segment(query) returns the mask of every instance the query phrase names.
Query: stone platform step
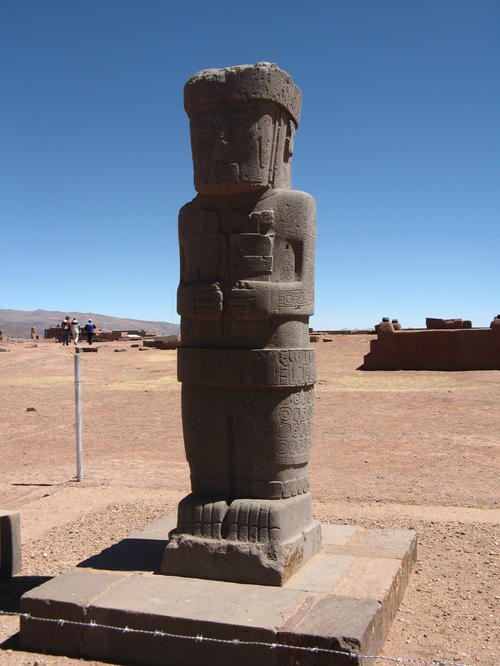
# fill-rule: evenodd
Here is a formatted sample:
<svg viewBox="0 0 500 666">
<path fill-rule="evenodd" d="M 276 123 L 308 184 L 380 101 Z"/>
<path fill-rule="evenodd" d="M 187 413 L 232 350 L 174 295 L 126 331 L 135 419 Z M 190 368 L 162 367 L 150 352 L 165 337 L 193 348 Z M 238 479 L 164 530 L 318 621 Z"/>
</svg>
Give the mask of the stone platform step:
<svg viewBox="0 0 500 666">
<path fill-rule="evenodd" d="M 72 571 L 57 577 L 24 595 L 21 601 L 21 649 L 130 664 L 190 666 L 212 664 L 219 666 L 273 665 L 345 664 L 372 663 L 360 658 L 337 653 L 378 654 L 405 590 L 416 558 L 416 535 L 414 531 L 369 529 L 343 525 L 322 525 L 324 547 L 282 587 L 273 587 L 161 575 L 156 575 L 170 530 L 175 526 L 175 515 L 170 515 L 88 560 Z"/>
</svg>

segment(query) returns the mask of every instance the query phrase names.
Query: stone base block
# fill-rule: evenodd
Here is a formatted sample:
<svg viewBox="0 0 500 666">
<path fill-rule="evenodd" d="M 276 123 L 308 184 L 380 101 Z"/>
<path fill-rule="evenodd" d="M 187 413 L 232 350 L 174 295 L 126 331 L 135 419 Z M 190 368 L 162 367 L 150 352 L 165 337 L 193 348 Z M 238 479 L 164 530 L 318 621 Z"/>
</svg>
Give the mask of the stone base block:
<svg viewBox="0 0 500 666">
<path fill-rule="evenodd" d="M 75 570 L 57 577 L 24 595 L 21 601 L 21 649 L 128 664 L 186 666 L 213 664 L 220 666 L 279 666 L 292 663 L 296 666 L 366 664 L 361 655 L 378 653 L 406 588 L 416 557 L 416 534 L 410 530 L 370 530 L 354 526 L 322 525 L 323 548 L 281 587 L 244 584 L 154 574 L 151 565 L 156 556 L 157 567 L 167 541 L 167 535 L 176 522 L 174 515 L 130 537 L 81 565 Z M 315 646 L 325 652 L 309 650 Z"/>
<path fill-rule="evenodd" d="M 199 578 L 266 585 L 282 586 L 309 559 L 321 548 L 321 527 L 318 521 L 312 521 L 309 526 L 295 538 L 283 543 L 270 543 L 242 542 L 199 537 L 188 535 L 174 535 L 168 544 L 163 555 L 161 572 L 168 575 L 191 576 L 195 574 Z"/>
<path fill-rule="evenodd" d="M 22 567 L 21 548 L 20 521 L 20 514 L 14 511 L 0 510 L 0 580 L 12 577 L 20 572 Z"/>
<path fill-rule="evenodd" d="M 298 496 L 280 500 L 237 499 L 228 504 L 224 499 L 193 494 L 188 495 L 179 503 L 177 528 L 172 532 L 163 557 L 161 570 L 163 574 L 266 585 L 282 585 L 321 548 L 321 525 L 312 518 L 312 504 L 310 492 Z"/>
</svg>

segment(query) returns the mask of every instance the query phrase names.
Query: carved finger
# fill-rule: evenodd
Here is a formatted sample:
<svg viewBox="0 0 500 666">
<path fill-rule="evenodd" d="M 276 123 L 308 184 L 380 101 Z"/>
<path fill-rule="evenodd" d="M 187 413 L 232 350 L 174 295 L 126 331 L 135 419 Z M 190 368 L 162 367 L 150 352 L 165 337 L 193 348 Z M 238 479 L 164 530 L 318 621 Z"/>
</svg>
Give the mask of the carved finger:
<svg viewBox="0 0 500 666">
<path fill-rule="evenodd" d="M 240 301 L 252 299 L 255 300 L 255 296 L 253 292 L 249 290 L 233 290 L 231 293 L 230 300 L 240 300 Z"/>
</svg>

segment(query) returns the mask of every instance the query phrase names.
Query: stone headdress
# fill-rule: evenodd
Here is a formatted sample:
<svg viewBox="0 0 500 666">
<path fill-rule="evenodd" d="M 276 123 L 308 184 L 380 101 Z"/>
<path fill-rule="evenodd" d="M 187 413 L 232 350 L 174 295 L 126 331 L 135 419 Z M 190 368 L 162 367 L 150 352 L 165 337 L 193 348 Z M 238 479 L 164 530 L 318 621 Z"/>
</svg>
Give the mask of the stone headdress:
<svg viewBox="0 0 500 666">
<path fill-rule="evenodd" d="M 255 100 L 266 101 L 278 104 L 288 113 L 296 127 L 299 122 L 302 95 L 300 90 L 293 82 L 290 75 L 273 63 L 260 62 L 253 65 L 242 65 L 218 69 L 208 69 L 202 70 L 193 75 L 187 82 L 184 89 L 184 104 L 186 112 L 190 116 L 215 109 L 221 106 L 242 104 Z"/>
</svg>

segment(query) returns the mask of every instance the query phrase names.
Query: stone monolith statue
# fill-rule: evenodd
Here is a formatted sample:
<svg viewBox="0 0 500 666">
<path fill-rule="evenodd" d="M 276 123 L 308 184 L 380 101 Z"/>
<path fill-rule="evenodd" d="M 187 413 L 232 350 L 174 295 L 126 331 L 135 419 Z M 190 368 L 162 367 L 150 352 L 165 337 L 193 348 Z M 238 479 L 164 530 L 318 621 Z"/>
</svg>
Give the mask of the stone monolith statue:
<svg viewBox="0 0 500 666">
<path fill-rule="evenodd" d="M 321 546 L 320 525 L 312 516 L 308 471 L 312 435 L 315 371 L 314 351 L 309 348 L 308 320 L 313 311 L 315 224 L 315 202 L 309 194 L 291 190 L 291 160 L 302 95 L 288 74 L 274 64 L 264 63 L 201 71 L 189 79 L 184 90 L 185 110 L 189 114 L 196 198 L 181 209 L 179 217 L 180 271 L 178 311 L 181 316 L 181 347 L 178 351 L 178 372 L 182 387 L 182 411 L 185 447 L 190 468 L 192 492 L 179 503 L 177 528 L 172 532 L 162 561 L 162 573 L 280 586 Z"/>
</svg>

